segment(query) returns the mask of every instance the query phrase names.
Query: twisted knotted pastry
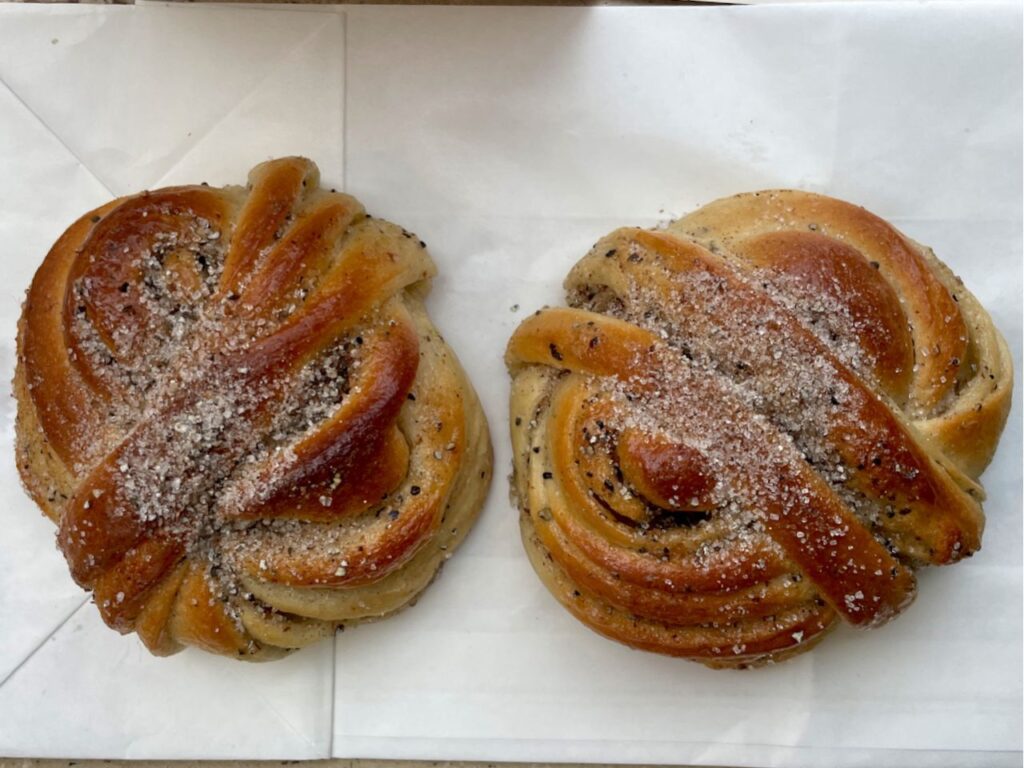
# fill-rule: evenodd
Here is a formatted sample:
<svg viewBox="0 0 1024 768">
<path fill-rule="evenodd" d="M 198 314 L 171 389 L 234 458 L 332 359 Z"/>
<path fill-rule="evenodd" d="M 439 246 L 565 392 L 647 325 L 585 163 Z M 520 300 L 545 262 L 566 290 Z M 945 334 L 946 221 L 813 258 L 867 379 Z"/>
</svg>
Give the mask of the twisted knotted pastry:
<svg viewBox="0 0 1024 768">
<path fill-rule="evenodd" d="M 574 267 L 566 282 L 570 309 L 544 309 L 525 321 L 511 339 L 506 359 L 513 377 L 511 409 L 515 483 L 527 553 L 549 590 L 577 617 L 596 631 L 632 646 L 730 667 L 778 660 L 810 648 L 840 619 L 865 628 L 885 621 L 904 609 L 914 596 L 914 567 L 955 562 L 979 549 L 983 525 L 978 476 L 991 458 L 1009 409 L 1012 372 L 1007 346 L 978 302 L 934 255 L 865 210 L 827 197 L 781 190 L 719 200 L 661 231 L 622 228 L 602 240 Z"/>
<path fill-rule="evenodd" d="M 319 189 L 317 167 L 307 159 L 289 158 L 258 165 L 245 188 L 173 187 L 116 200 L 80 218 L 54 245 L 30 287 L 19 326 L 17 453 L 19 469 L 30 494 L 59 526 L 58 541 L 77 583 L 91 590 L 105 622 L 122 632 L 136 631 L 154 654 L 169 654 L 189 643 L 213 652 L 250 659 L 274 658 L 332 632 L 338 625 L 391 613 L 414 599 L 469 530 L 489 484 L 491 452 L 484 416 L 459 364 L 424 312 L 422 300 L 435 269 L 421 241 L 393 224 L 369 217 L 353 197 Z"/>
</svg>

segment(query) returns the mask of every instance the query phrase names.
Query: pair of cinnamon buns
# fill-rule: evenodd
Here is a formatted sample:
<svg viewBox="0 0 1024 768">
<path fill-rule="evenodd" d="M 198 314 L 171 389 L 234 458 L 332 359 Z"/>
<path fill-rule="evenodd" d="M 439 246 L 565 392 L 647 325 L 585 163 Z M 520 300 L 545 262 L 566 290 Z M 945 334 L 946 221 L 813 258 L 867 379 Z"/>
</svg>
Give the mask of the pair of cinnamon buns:
<svg viewBox="0 0 1024 768">
<path fill-rule="evenodd" d="M 572 270 L 566 282 L 569 308 L 545 308 L 525 320 L 508 343 L 515 498 L 528 557 L 550 592 L 586 625 L 627 645 L 732 668 L 782 659 L 814 646 L 839 621 L 870 627 L 897 615 L 913 598 L 915 567 L 954 562 L 979 549 L 983 524 L 978 478 L 991 458 L 1009 410 L 1012 370 L 1008 349 L 983 308 L 936 256 L 861 208 L 819 195 L 782 191 L 741 195 L 711 204 L 661 230 L 621 229 L 602 239 Z M 82 216 L 55 243 L 29 288 L 18 330 L 16 462 L 29 494 L 58 527 L 57 542 L 76 581 L 90 591 L 106 624 L 137 635 L 155 655 L 190 645 L 244 659 L 273 659 L 353 623 L 383 617 L 413 602 L 466 535 L 487 495 L 493 462 L 487 424 L 467 375 L 423 308 L 435 266 L 417 236 L 369 214 L 350 196 L 322 189 L 313 162 L 290 157 L 256 166 L 246 187 L 177 187 L 121 198 Z"/>
</svg>

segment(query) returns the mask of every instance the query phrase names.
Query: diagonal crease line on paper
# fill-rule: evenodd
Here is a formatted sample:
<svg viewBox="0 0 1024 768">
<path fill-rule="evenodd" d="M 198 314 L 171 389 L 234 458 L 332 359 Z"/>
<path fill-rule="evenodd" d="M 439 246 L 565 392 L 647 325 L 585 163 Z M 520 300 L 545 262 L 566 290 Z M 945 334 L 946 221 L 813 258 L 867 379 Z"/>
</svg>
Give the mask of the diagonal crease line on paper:
<svg viewBox="0 0 1024 768">
<path fill-rule="evenodd" d="M 163 186 L 165 180 L 194 152 L 209 134 L 239 111 L 249 99 L 256 95 L 269 80 L 278 74 L 277 64 L 287 59 L 321 33 L 331 28 L 326 24 L 312 30 L 293 46 L 289 48 L 274 60 L 274 65 L 269 67 L 264 76 L 217 119 L 206 127 L 173 161 L 160 177 L 153 183 L 153 187 Z M 342 110 L 342 131 L 344 136 L 344 110 Z M 343 68 L 347 68 L 347 61 L 343 63 Z"/>
<path fill-rule="evenodd" d="M 45 646 L 46 643 L 80 610 L 89 603 L 91 596 L 87 596 L 74 607 L 50 632 L 46 634 L 32 650 L 4 677 L 0 681 L 0 689 Z"/>
<path fill-rule="evenodd" d="M 96 172 L 86 165 L 81 158 L 68 144 L 61 136 L 57 134 L 27 102 L 22 96 L 18 93 L 0 75 L 0 84 L 35 120 L 41 126 L 51 135 L 89 176 L 107 191 L 113 197 L 118 197 Z"/>
<path fill-rule="evenodd" d="M 198 132 L 194 139 L 185 146 L 174 158 L 158 180 L 141 186 L 146 187 L 155 187 L 175 169 L 198 145 L 204 137 L 236 111 L 241 104 L 251 96 L 271 77 L 275 74 L 277 64 L 292 54 L 326 27 L 320 26 L 301 38 L 297 43 L 275 58 L 261 79 L 218 118 Z M 138 190 L 127 190 L 121 194 L 115 193 L 111 187 L 96 171 L 89 167 L 71 147 L 29 104 L 1 75 L 0 84 L 43 126 L 92 178 L 100 184 L 114 198 L 124 195 Z M 148 11 L 132 9 L 136 13 L 144 13 Z"/>
<path fill-rule="evenodd" d="M 330 757 L 330 751 L 324 754 L 315 740 L 315 736 L 311 738 L 308 734 L 302 733 L 300 729 L 293 724 L 291 720 L 282 713 L 275 705 L 273 701 L 250 683 L 247 682 L 247 688 L 263 703 L 267 710 L 272 713 L 285 729 L 292 734 L 301 742 L 309 746 L 313 752 L 318 754 L 320 759 L 326 759 Z"/>
</svg>

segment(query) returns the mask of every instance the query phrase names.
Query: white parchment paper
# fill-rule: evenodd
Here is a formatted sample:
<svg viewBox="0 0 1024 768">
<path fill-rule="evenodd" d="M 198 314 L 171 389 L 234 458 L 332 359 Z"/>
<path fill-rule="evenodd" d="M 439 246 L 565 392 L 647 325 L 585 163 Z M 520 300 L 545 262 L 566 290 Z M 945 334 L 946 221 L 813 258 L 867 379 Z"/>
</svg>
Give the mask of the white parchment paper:
<svg viewBox="0 0 1024 768">
<path fill-rule="evenodd" d="M 299 152 L 318 160 L 326 182 L 358 195 L 371 211 L 418 232 L 440 266 L 429 307 L 480 391 L 495 438 L 497 480 L 477 528 L 415 608 L 270 665 L 255 668 L 189 651 L 168 660 L 150 659 L 134 637 L 120 638 L 103 626 L 54 549 L 52 529 L 18 487 L 10 455 L 14 404 L 0 396 L 8 460 L 0 463 L 0 753 L 110 757 L 386 757 L 771 765 L 1009 765 L 1021 762 L 1021 387 L 997 458 L 983 479 L 989 494 L 984 550 L 964 565 L 921 573 L 919 599 L 898 621 L 871 633 L 840 630 L 812 653 L 770 669 L 728 673 L 628 650 L 594 635 L 570 618 L 545 592 L 523 556 L 507 488 L 506 376 L 501 358 L 508 335 L 528 311 L 561 300 L 560 280 L 591 243 L 617 225 L 658 223 L 724 194 L 769 187 L 800 187 L 860 202 L 935 249 L 987 306 L 1009 341 L 1021 371 L 1021 11 L 1017 3 L 846 3 L 743 8 L 367 8 L 287 10 L 196 7 L 0 8 L 0 257 L 7 273 L 0 285 L 0 364 L 10 377 L 20 296 L 49 245 L 75 215 L 113 195 L 178 181 L 240 182 L 251 165 L 273 155 Z"/>
</svg>

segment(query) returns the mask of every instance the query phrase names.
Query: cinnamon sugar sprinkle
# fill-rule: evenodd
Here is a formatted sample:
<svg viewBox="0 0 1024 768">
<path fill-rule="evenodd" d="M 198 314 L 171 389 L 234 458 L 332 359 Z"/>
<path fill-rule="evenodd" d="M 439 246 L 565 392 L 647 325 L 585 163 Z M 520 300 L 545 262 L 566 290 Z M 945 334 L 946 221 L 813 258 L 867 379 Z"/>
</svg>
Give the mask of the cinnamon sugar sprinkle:
<svg viewBox="0 0 1024 768">
<path fill-rule="evenodd" d="M 212 593 L 220 599 L 241 594 L 235 563 L 247 550 L 269 557 L 268 545 L 285 547 L 283 535 L 257 541 L 247 535 L 257 529 L 287 533 L 308 527 L 302 521 L 286 519 L 228 520 L 222 510 L 267 498 L 272 490 L 263 479 L 296 462 L 293 446 L 332 416 L 347 395 L 352 374 L 362 365 L 362 337 L 343 338 L 319 353 L 285 381 L 253 377 L 254 372 L 230 363 L 255 341 L 269 334 L 306 299 L 307 289 L 299 288 L 272 320 L 250 316 L 236 295 L 216 296 L 228 240 L 205 219 L 197 219 L 185 235 L 162 235 L 146 251 L 124 255 L 142 278 L 119 289 L 142 309 L 136 323 L 119 323 L 107 346 L 86 307 L 97 288 L 88 278 L 79 279 L 71 288 L 78 304 L 69 327 L 81 362 L 111 392 L 106 433 L 96 435 L 96 456 L 106 455 L 125 444 L 116 465 L 123 502 L 114 515 L 128 515 L 183 542 L 191 558 L 209 563 L 207 574 Z M 167 261 L 187 257 L 201 278 L 186 289 L 176 282 Z M 341 553 L 330 544 L 370 524 L 357 518 L 340 523 L 335 531 L 324 532 L 325 552 Z M 93 468 L 82 464 L 72 468 L 80 478 Z M 336 573 L 343 576 L 347 563 L 340 560 Z M 231 601 L 225 601 L 225 610 L 233 612 Z"/>
<path fill-rule="evenodd" d="M 694 556 L 698 563 L 713 555 L 719 568 L 724 554 L 736 559 L 755 550 L 779 552 L 755 512 L 781 500 L 785 509 L 802 503 L 799 495 L 809 491 L 775 483 L 738 487 L 729 484 L 753 461 L 763 466 L 766 478 L 778 477 L 783 466 L 811 465 L 875 538 L 893 554 L 898 554 L 882 528 L 884 519 L 893 517 L 891 507 L 854 489 L 847 483 L 856 468 L 847 465 L 833 447 L 829 432 L 843 422 L 851 398 L 863 395 L 852 392 L 841 370 L 846 367 L 871 385 L 873 361 L 857 342 L 858 325 L 842 302 L 822 296 L 811 297 L 783 276 L 760 271 L 732 283 L 700 270 L 676 272 L 657 266 L 657 259 L 633 242 L 625 259 L 626 287 L 617 293 L 599 283 L 577 286 L 569 295 L 569 306 L 613 316 L 644 328 L 662 340 L 652 361 L 648 358 L 631 366 L 636 372 L 629 380 L 601 379 L 596 397 L 608 398 L 615 406 L 600 440 L 629 427 L 648 435 L 660 435 L 700 452 L 709 462 L 716 484 L 708 513 L 676 513 L 693 531 L 714 526 L 716 536 L 702 540 Z M 828 547 L 838 556 L 849 529 L 837 519 L 826 541 L 805 545 Z M 751 303 L 740 313 L 729 308 L 748 290 L 766 294 L 769 300 Z M 648 521 L 635 528 L 653 545 L 658 542 L 662 532 Z M 830 351 L 825 355 L 797 339 L 808 330 Z M 846 606 L 854 613 L 865 599 L 862 591 L 845 595 Z M 631 490 L 623 485 L 617 492 L 627 499 Z"/>
</svg>

